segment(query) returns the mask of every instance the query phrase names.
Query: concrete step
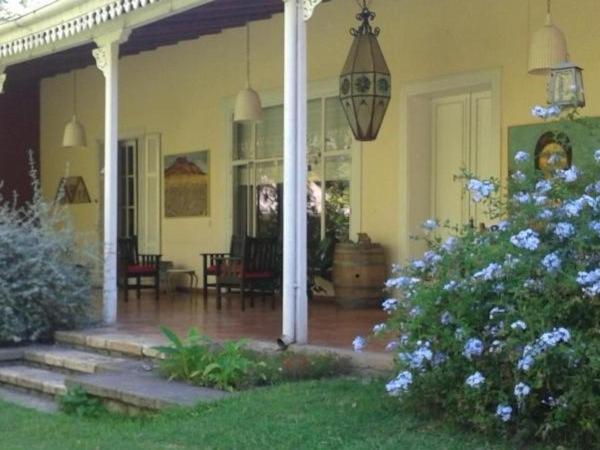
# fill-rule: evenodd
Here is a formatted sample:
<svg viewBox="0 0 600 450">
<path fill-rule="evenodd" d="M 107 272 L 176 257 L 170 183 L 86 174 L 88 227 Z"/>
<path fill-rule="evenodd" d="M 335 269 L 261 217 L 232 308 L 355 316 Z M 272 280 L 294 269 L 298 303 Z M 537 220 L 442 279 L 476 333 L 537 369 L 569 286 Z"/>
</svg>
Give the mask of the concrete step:
<svg viewBox="0 0 600 450">
<path fill-rule="evenodd" d="M 91 329 L 82 331 L 60 331 L 55 333 L 55 341 L 59 344 L 67 346 L 72 346 L 99 351 L 139 358 L 145 357 L 154 358 L 160 357 L 160 353 L 153 348 L 167 343 L 163 338 L 139 336 L 100 329 Z"/>
<path fill-rule="evenodd" d="M 172 407 L 189 407 L 201 402 L 210 402 L 222 399 L 233 394 L 215 389 L 197 387 L 185 383 L 170 381 L 150 375 L 139 374 L 128 372 L 108 372 L 88 375 L 68 376 L 65 381 L 68 387 L 78 386 L 93 396 L 99 397 L 107 402 L 111 402 L 125 406 L 130 406 L 144 410 L 157 410 Z"/>
<path fill-rule="evenodd" d="M 35 391 L 54 396 L 61 395 L 66 392 L 65 380 L 66 376 L 62 373 L 58 373 L 48 370 L 28 366 L 21 363 L 18 363 L 7 366 L 0 367 L 0 383 L 5 385 L 14 386 L 25 389 Z"/>
<path fill-rule="evenodd" d="M 18 389 L 4 387 L 0 387 L 0 400 L 12 404 L 46 413 L 56 413 L 59 409 L 57 403 L 46 396 Z"/>
<path fill-rule="evenodd" d="M 70 371 L 86 373 L 94 373 L 102 371 L 121 370 L 129 370 L 134 362 L 125 358 L 115 357 L 65 347 L 55 346 L 38 346 L 30 348 L 24 350 L 23 355 L 24 360 L 29 362 Z M 139 361 L 135 361 L 135 365 L 139 365 Z"/>
</svg>

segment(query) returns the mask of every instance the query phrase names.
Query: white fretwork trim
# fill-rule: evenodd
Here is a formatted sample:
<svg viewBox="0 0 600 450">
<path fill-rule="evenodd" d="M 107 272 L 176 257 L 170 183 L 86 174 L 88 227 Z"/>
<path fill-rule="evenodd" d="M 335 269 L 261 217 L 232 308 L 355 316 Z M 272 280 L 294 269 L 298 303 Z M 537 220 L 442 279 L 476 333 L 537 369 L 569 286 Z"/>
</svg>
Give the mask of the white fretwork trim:
<svg viewBox="0 0 600 450">
<path fill-rule="evenodd" d="M 304 20 L 307 21 L 311 18 L 313 14 L 315 9 L 322 1 L 323 0 L 303 0 L 303 10 Z"/>
<path fill-rule="evenodd" d="M 52 44 L 56 42 L 76 35 L 89 30 L 97 26 L 116 19 L 124 15 L 152 4 L 158 3 L 165 0 L 112 0 L 106 4 L 84 14 L 41 31 L 33 33 L 12 41 L 0 44 L 0 58 L 16 55 L 37 48 Z"/>
</svg>

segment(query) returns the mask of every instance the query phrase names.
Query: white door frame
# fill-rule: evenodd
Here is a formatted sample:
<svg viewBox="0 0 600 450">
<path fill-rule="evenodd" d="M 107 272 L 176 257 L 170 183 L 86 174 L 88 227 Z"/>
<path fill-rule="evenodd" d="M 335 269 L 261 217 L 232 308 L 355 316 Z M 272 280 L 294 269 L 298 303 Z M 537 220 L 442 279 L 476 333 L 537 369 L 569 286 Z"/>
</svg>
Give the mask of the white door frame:
<svg viewBox="0 0 600 450">
<path fill-rule="evenodd" d="M 502 128 L 501 115 L 501 92 L 502 70 L 498 68 L 494 69 L 455 74 L 427 80 L 411 82 L 403 86 L 400 93 L 399 130 L 400 135 L 398 179 L 400 180 L 399 187 L 399 224 L 400 260 L 406 260 L 410 257 L 411 213 L 411 192 L 410 187 L 412 174 L 411 170 L 411 152 L 409 146 L 411 134 L 415 132 L 409 125 L 411 110 L 411 101 L 424 98 L 429 99 L 438 95 L 450 94 L 454 91 L 461 91 L 483 87 L 491 91 L 492 99 L 492 132 L 491 136 L 492 146 L 497 149 L 497 153 L 500 160 L 500 169 L 502 174 L 506 172 L 505 162 L 502 156 L 502 147 L 501 132 Z"/>
</svg>

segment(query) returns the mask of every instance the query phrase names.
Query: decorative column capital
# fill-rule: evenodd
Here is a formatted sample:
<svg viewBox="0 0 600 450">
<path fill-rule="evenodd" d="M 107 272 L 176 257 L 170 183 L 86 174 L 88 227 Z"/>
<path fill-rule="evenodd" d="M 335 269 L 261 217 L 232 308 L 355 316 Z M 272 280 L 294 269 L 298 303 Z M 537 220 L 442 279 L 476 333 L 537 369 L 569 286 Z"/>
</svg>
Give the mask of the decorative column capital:
<svg viewBox="0 0 600 450">
<path fill-rule="evenodd" d="M 115 31 L 98 37 L 94 40 L 98 46 L 98 48 L 92 50 L 92 54 L 95 59 L 97 68 L 102 71 L 105 77 L 107 76 L 107 72 L 110 66 L 110 62 L 112 59 L 113 53 L 118 53 L 118 49 L 120 44 L 127 41 L 131 31 L 127 29 L 119 29 Z"/>
<path fill-rule="evenodd" d="M 304 20 L 307 21 L 311 18 L 313 14 L 315 9 L 322 1 L 323 0 L 302 0 L 303 2 L 303 12 Z"/>
</svg>

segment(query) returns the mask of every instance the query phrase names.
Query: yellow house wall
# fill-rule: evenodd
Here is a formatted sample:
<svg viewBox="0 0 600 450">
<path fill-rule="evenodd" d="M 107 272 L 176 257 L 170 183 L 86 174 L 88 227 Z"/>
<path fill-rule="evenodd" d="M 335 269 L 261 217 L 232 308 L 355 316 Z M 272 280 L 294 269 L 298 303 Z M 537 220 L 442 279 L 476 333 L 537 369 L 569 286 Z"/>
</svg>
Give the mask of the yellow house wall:
<svg viewBox="0 0 600 450">
<path fill-rule="evenodd" d="M 535 122 L 529 112 L 531 106 L 545 101 L 545 79 L 527 75 L 528 43 L 530 32 L 541 26 L 544 18 L 545 0 L 375 0 L 372 5 L 377 14 L 376 24 L 383 29 L 380 41 L 393 76 L 394 95 L 378 140 L 363 146 L 362 230 L 386 247 L 391 262 L 409 257 L 405 242 L 408 211 L 406 201 L 407 182 L 406 155 L 400 149 L 400 91 L 407 83 L 460 73 L 489 69 L 501 69 L 501 147 L 503 167 L 506 171 L 507 129 L 511 125 Z M 227 249 L 230 232 L 229 190 L 230 148 L 223 104 L 234 96 L 244 83 L 244 29 L 239 28 L 126 58 L 120 60 L 120 131 L 122 135 L 161 132 L 163 155 L 203 149 L 211 149 L 211 217 L 204 218 L 162 218 L 162 247 L 164 258 L 186 267 L 200 268 L 198 252 Z M 103 79 L 95 66 L 78 71 L 78 118 L 87 128 L 89 149 L 76 151 L 60 149 L 63 126 L 71 116 L 72 80 L 70 73 L 43 80 L 41 102 L 41 149 L 43 190 L 49 198 L 54 196 L 58 182 L 68 163 L 70 174 L 83 176 L 93 199 L 99 199 L 99 165 L 97 143 L 103 132 Z M 597 25 L 600 9 L 599 0 L 554 0 L 553 7 L 554 19 L 567 35 L 572 59 L 585 68 L 587 115 L 600 115 L 600 53 L 600 29 Z M 337 78 L 351 41 L 347 31 L 353 23 L 357 4 L 352 0 L 333 0 L 318 7 L 308 27 L 309 80 L 314 81 Z M 278 14 L 270 20 L 252 23 L 252 61 L 253 85 L 259 91 L 281 91 L 283 76 L 283 16 Z M 88 205 L 72 205 L 71 210 L 77 227 L 93 240 L 97 236 L 99 212 L 96 202 Z M 419 192 L 409 192 L 418 199 Z"/>
</svg>

